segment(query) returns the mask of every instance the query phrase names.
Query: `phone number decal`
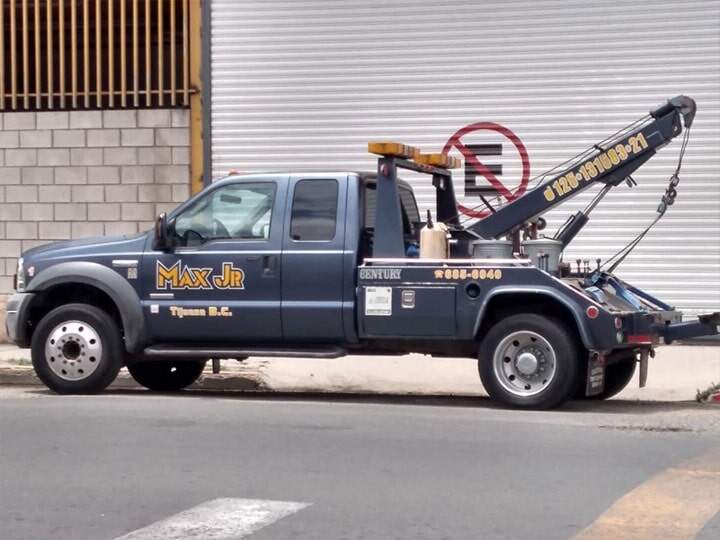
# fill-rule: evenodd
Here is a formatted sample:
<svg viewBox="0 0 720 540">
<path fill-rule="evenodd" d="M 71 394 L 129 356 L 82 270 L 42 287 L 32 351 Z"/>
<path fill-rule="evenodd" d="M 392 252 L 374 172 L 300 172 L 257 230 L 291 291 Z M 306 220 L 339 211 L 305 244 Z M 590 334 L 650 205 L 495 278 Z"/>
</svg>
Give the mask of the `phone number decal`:
<svg viewBox="0 0 720 540">
<path fill-rule="evenodd" d="M 580 187 L 581 182 L 589 182 L 595 178 L 622 163 L 632 156 L 638 155 L 648 148 L 648 144 L 643 134 L 639 133 L 630 137 L 624 143 L 620 143 L 587 161 L 574 170 L 567 173 L 547 186 L 543 192 L 545 199 L 549 202 L 573 192 Z"/>
<path fill-rule="evenodd" d="M 456 269 L 440 269 L 434 270 L 434 275 L 435 279 L 444 280 L 463 280 L 468 279 L 479 280 L 498 280 L 502 279 L 502 270 L 498 269 L 468 269 L 464 268 Z"/>
</svg>

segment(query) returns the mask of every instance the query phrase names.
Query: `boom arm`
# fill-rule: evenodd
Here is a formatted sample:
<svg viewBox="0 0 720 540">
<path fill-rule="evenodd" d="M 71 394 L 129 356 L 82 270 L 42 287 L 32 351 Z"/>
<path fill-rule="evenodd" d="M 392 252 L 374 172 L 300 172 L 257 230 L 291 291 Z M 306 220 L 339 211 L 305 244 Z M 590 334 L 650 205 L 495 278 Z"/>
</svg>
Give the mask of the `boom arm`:
<svg viewBox="0 0 720 540">
<path fill-rule="evenodd" d="M 468 228 L 472 232 L 486 239 L 496 238 L 509 233 L 526 222 L 547 212 L 561 203 L 598 182 L 606 185 L 605 193 L 614 186 L 618 185 L 652 157 L 658 149 L 667 144 L 682 132 L 681 116 L 686 130 L 691 126 L 696 110 L 695 101 L 686 96 L 677 96 L 658 108 L 623 132 L 613 136 L 594 147 L 547 181 Z"/>
</svg>

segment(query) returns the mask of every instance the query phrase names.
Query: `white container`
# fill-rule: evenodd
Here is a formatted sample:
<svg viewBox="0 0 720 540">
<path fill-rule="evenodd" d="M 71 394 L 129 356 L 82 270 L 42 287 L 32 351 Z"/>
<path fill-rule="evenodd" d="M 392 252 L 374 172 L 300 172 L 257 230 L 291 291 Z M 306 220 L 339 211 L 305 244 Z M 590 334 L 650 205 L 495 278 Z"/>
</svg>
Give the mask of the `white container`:
<svg viewBox="0 0 720 540">
<path fill-rule="evenodd" d="M 420 259 L 445 259 L 449 258 L 449 237 L 447 227 L 442 223 L 434 223 L 431 225 L 426 225 L 421 229 L 420 236 Z"/>
<path fill-rule="evenodd" d="M 536 266 L 551 273 L 557 272 L 559 267 L 560 257 L 563 247 L 562 242 L 549 238 L 537 238 L 539 239 L 526 240 L 521 243 L 525 254 L 532 262 Z"/>
</svg>

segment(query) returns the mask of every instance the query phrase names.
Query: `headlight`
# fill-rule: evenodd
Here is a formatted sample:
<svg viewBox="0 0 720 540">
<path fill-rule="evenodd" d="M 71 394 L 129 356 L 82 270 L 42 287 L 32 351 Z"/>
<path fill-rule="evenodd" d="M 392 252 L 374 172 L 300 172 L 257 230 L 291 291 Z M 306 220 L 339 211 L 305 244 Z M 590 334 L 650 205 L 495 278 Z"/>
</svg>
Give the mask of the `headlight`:
<svg viewBox="0 0 720 540">
<path fill-rule="evenodd" d="M 21 292 L 24 290 L 25 286 L 24 263 L 23 258 L 19 257 L 17 263 L 16 276 L 15 281 L 16 279 L 15 287 L 16 291 Z"/>
</svg>

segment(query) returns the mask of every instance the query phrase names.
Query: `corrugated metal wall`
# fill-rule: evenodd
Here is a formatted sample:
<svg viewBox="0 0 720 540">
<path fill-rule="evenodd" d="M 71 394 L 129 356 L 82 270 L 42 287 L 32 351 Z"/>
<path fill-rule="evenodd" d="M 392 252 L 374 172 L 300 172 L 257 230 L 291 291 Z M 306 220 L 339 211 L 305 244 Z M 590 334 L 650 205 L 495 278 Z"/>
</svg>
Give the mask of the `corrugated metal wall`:
<svg viewBox="0 0 720 540">
<path fill-rule="evenodd" d="M 548 1 L 446 2 L 414 0 L 274 1 L 211 0 L 212 152 L 214 176 L 233 168 L 243 171 L 334 169 L 374 170 L 375 162 L 365 151 L 369 139 L 394 139 L 438 152 L 457 129 L 480 120 L 500 123 L 514 132 L 528 149 L 533 177 L 637 119 L 667 98 L 684 92 L 697 100 L 699 110 L 686 157 L 677 203 L 620 269 L 620 275 L 690 312 L 720 309 L 720 3 L 716 1 L 660 1 L 593 3 L 584 0 Z M 618 187 L 593 214 L 591 223 L 566 253 L 566 259 L 610 256 L 650 222 L 677 159 L 679 139 L 636 173 L 637 188 Z M 502 144 L 503 155 L 482 160 L 503 167 L 501 180 L 511 187 L 518 184 L 522 165 L 510 141 L 486 131 L 467 137 L 468 143 Z M 549 216 L 552 231 L 570 214 L 584 205 L 593 193 L 584 193 Z M 421 207 L 432 204 L 433 190 L 425 182 L 415 185 Z M 458 193 L 462 199 L 464 178 L 461 170 L 455 176 Z M 473 196 L 464 199 L 470 206 L 480 202 Z"/>
</svg>

